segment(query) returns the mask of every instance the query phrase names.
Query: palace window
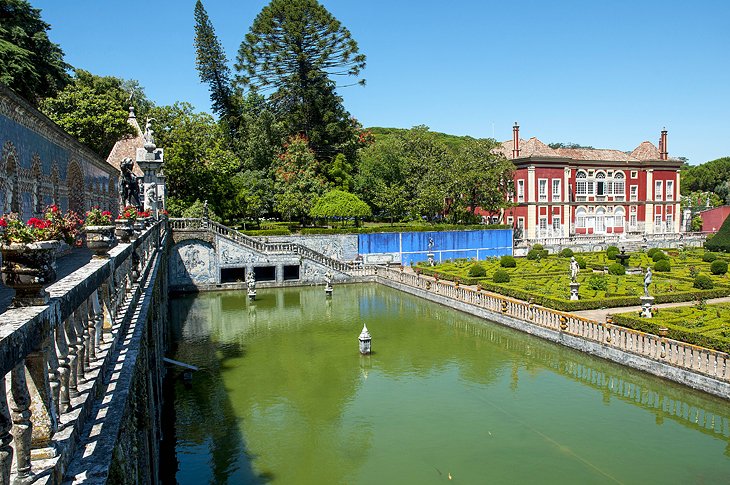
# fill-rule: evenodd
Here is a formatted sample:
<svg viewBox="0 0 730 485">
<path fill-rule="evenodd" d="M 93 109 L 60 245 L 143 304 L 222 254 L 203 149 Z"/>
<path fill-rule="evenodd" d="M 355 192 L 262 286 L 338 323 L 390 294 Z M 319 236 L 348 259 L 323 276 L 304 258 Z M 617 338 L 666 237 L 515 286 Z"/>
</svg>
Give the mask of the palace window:
<svg viewBox="0 0 730 485">
<path fill-rule="evenodd" d="M 634 170 L 630 172 L 630 175 L 631 179 L 638 179 L 638 171 Z"/>
<path fill-rule="evenodd" d="M 538 189 L 539 201 L 542 202 L 547 201 L 547 179 L 539 179 L 538 184 Z"/>
<path fill-rule="evenodd" d="M 673 199 L 673 195 L 674 189 L 673 184 L 674 186 L 674 181 L 670 180 L 666 180 L 666 200 L 668 201 L 672 201 Z"/>
<path fill-rule="evenodd" d="M 580 207 L 576 211 L 576 227 L 579 228 L 585 228 L 585 220 L 586 212 L 585 208 Z"/>
<path fill-rule="evenodd" d="M 518 202 L 524 202 L 524 183 L 525 183 L 524 179 L 521 179 L 517 181 L 517 192 Z"/>
<path fill-rule="evenodd" d="M 542 230 L 546 230 L 547 228 L 547 217 L 541 217 L 539 220 L 539 229 Z"/>
<path fill-rule="evenodd" d="M 625 214 L 624 209 L 621 207 L 617 207 L 614 212 L 614 227 L 622 227 L 624 226 L 624 222 Z"/>
<path fill-rule="evenodd" d="M 552 220 L 552 228 L 555 230 L 559 230 L 561 225 L 560 218 L 560 216 L 558 215 L 553 215 Z"/>
<path fill-rule="evenodd" d="M 654 200 L 659 201 L 663 200 L 663 181 L 655 181 L 655 189 Z"/>
<path fill-rule="evenodd" d="M 614 181 L 613 179 L 612 189 L 609 193 L 614 195 L 614 200 L 624 200 L 625 194 L 625 176 L 623 172 L 617 171 L 614 175 Z"/>
<path fill-rule="evenodd" d="M 604 172 L 598 172 L 596 175 L 596 196 L 602 196 L 606 194 L 606 184 L 605 180 L 606 176 Z"/>
<path fill-rule="evenodd" d="M 630 200 L 633 201 L 638 201 L 638 186 L 636 185 L 631 185 L 630 188 Z"/>
<path fill-rule="evenodd" d="M 553 202 L 562 200 L 561 199 L 560 189 L 561 187 L 561 180 L 559 179 L 552 179 L 552 200 Z"/>
<path fill-rule="evenodd" d="M 576 195 L 580 196 L 584 196 L 588 194 L 587 187 L 586 173 L 580 170 L 576 175 Z"/>
</svg>

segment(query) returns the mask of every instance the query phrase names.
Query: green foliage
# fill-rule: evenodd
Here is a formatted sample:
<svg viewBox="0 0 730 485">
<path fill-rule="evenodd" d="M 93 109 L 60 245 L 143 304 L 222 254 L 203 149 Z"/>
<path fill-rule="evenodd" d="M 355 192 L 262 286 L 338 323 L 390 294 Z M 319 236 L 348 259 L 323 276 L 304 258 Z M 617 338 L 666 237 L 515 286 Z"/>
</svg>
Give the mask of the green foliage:
<svg viewBox="0 0 730 485">
<path fill-rule="evenodd" d="M 236 116 L 236 111 L 233 100 L 233 93 L 230 78 L 230 70 L 225 53 L 215 33 L 213 26 L 201 1 L 197 0 L 194 8 L 195 27 L 196 67 L 202 82 L 209 85 L 212 110 L 224 120 L 231 122 Z"/>
<path fill-rule="evenodd" d="M 39 105 L 39 109 L 68 133 L 90 148 L 103 158 L 107 157 L 115 143 L 127 135 L 135 135 L 134 131 L 127 121 L 129 101 L 129 93 L 126 88 L 134 88 L 135 92 L 136 102 L 143 112 L 151 106 L 136 81 L 127 81 L 114 77 L 100 77 L 83 70 L 77 69 L 73 81 L 53 97 L 44 99 Z"/>
<path fill-rule="evenodd" d="M 716 254 L 708 251 L 703 254 L 702 261 L 711 263 L 718 259 L 718 255 Z"/>
<path fill-rule="evenodd" d="M 728 267 L 728 263 L 723 260 L 716 260 L 711 263 L 710 268 L 710 272 L 714 275 L 722 275 L 727 273 Z"/>
<path fill-rule="evenodd" d="M 324 7 L 315 0 L 272 0 L 256 17 L 239 50 L 236 67 L 239 74 L 236 82 L 242 87 L 270 93 L 270 101 L 277 111 L 282 113 L 287 133 L 291 135 L 304 134 L 319 160 L 330 160 L 339 152 L 345 152 L 356 137 L 357 128 L 342 105 L 342 100 L 336 93 L 331 76 L 358 76 L 367 62 L 349 31 Z M 355 157 L 351 146 L 350 161 Z"/>
<path fill-rule="evenodd" d="M 661 249 L 657 248 L 649 248 L 646 253 L 649 258 L 653 258 L 653 257 L 657 252 L 661 252 Z"/>
<path fill-rule="evenodd" d="M 239 231 L 244 234 L 250 236 L 270 236 L 285 235 L 289 235 L 292 233 L 288 229 L 284 228 L 280 228 L 278 229 L 271 229 L 251 230 L 247 230 Z"/>
<path fill-rule="evenodd" d="M 443 224 L 437 225 L 394 225 L 380 226 L 358 227 L 348 226 L 350 227 L 324 228 L 304 228 L 300 230 L 301 234 L 365 234 L 395 232 L 417 232 L 446 231 L 476 229 L 482 230 L 499 229 L 504 229 L 507 227 L 500 225 L 462 226 Z"/>
<path fill-rule="evenodd" d="M 538 243 L 533 245 L 532 248 L 533 249 L 540 251 L 544 250 L 544 246 L 543 245 Z"/>
<path fill-rule="evenodd" d="M 617 256 L 620 252 L 619 248 L 615 246 L 608 246 L 606 250 L 606 254 L 608 259 L 611 260 L 615 260 Z"/>
<path fill-rule="evenodd" d="M 608 280 L 605 275 L 599 274 L 595 274 L 590 276 L 587 282 L 588 288 L 599 291 L 605 291 L 608 287 Z"/>
<path fill-rule="evenodd" d="M 614 263 L 608 266 L 608 272 L 613 275 L 624 275 L 625 273 L 625 268 L 622 264 L 618 263 Z"/>
<path fill-rule="evenodd" d="M 691 231 L 698 232 L 702 230 L 703 221 L 701 216 L 697 215 L 692 218 L 691 223 Z"/>
<path fill-rule="evenodd" d="M 206 212 L 205 208 L 205 204 L 198 199 L 197 198 L 194 202 L 182 210 L 181 216 L 185 218 L 202 218 Z M 208 218 L 212 220 L 217 222 L 221 222 L 221 218 L 214 212 L 209 205 L 207 212 Z"/>
<path fill-rule="evenodd" d="M 482 264 L 478 263 L 474 263 L 470 268 L 468 272 L 468 276 L 475 278 L 485 277 L 487 273 L 485 268 Z"/>
<path fill-rule="evenodd" d="M 661 259 L 655 263 L 654 266 L 654 270 L 658 272 L 670 272 L 671 270 L 671 265 L 669 260 L 667 259 Z"/>
<path fill-rule="evenodd" d="M 498 270 L 494 272 L 493 277 L 493 281 L 496 283 L 505 283 L 510 282 L 511 279 L 510 274 L 503 270 Z"/>
<path fill-rule="evenodd" d="M 27 0 L 2 0 L 0 4 L 0 83 L 7 85 L 10 89 L 36 106 L 41 99 L 55 95 L 69 83 L 70 79 L 66 71 L 71 67 L 64 60 L 64 54 L 58 45 L 51 42 L 48 37 L 49 25 L 41 19 L 40 10 L 31 6 Z"/>
<path fill-rule="evenodd" d="M 655 263 L 660 261 L 663 260 L 668 260 L 669 256 L 665 253 L 663 251 L 659 250 L 660 251 L 655 252 L 651 258 Z"/>
<path fill-rule="evenodd" d="M 568 248 L 565 248 L 560 251 L 560 256 L 565 258 L 569 258 L 575 255 L 572 249 Z"/>
<path fill-rule="evenodd" d="M 711 238 L 707 239 L 704 245 L 705 249 L 709 251 L 724 252 L 730 252 L 730 217 L 727 217 L 716 234 Z M 730 161 L 730 157 L 726 160 Z"/>
<path fill-rule="evenodd" d="M 580 269 L 586 269 L 587 265 L 586 259 L 583 257 L 579 257 L 576 257 L 576 261 L 578 264 Z"/>
<path fill-rule="evenodd" d="M 543 259 L 549 256 L 549 254 L 548 250 L 540 249 L 533 247 L 533 248 L 529 250 L 527 256 L 525 257 L 529 260 L 538 260 Z M 543 247 L 539 245 L 535 245 L 541 247 Z"/>
<path fill-rule="evenodd" d="M 500 266 L 504 268 L 515 268 L 517 264 L 515 258 L 511 256 L 507 255 L 500 257 Z"/>
<path fill-rule="evenodd" d="M 727 181 L 730 180 L 730 157 L 724 157 L 699 165 L 690 167 L 681 173 L 682 181 L 681 187 L 683 193 L 687 194 L 691 192 L 714 192 L 727 203 L 728 199 L 728 186 Z M 705 204 L 703 199 L 700 204 Z"/>
<path fill-rule="evenodd" d="M 695 277 L 693 284 L 695 288 L 706 290 L 714 288 L 714 284 L 709 276 L 703 274 L 699 274 L 699 275 Z"/>
<path fill-rule="evenodd" d="M 309 216 L 314 200 L 327 190 L 327 182 L 322 176 L 318 175 L 318 165 L 313 151 L 309 148 L 306 138 L 302 136 L 296 136 L 289 139 L 284 151 L 275 162 L 274 166 L 275 180 L 275 200 L 274 209 L 286 220 L 302 219 Z"/>
<path fill-rule="evenodd" d="M 326 219 L 339 218 L 354 218 L 356 219 L 371 216 L 371 211 L 368 205 L 353 194 L 336 189 L 328 192 L 318 199 L 310 211 L 310 216 L 314 218 L 322 218 Z"/>
</svg>

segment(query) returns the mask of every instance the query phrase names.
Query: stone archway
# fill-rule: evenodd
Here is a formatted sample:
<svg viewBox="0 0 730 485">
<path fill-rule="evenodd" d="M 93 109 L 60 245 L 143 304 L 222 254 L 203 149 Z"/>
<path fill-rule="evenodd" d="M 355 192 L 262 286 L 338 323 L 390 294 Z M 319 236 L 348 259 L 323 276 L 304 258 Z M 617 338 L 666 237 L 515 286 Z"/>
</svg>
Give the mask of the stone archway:
<svg viewBox="0 0 730 485">
<path fill-rule="evenodd" d="M 43 188 L 42 165 L 39 155 L 37 153 L 33 155 L 31 171 L 31 185 L 32 189 L 31 198 L 31 203 L 32 211 L 35 216 L 38 216 L 42 214 L 44 208 L 43 199 Z"/>
<path fill-rule="evenodd" d="M 54 161 L 52 165 L 50 181 L 51 185 L 51 204 L 60 205 L 59 194 L 59 189 L 60 179 L 58 167 L 56 162 Z"/>
<path fill-rule="evenodd" d="M 21 197 L 19 183 L 19 168 L 15 146 L 9 141 L 3 145 L 2 155 L 2 159 L 5 163 L 5 180 L 2 188 L 4 195 L 2 210 L 5 213 L 11 212 L 20 213 L 21 207 L 20 203 Z"/>
<path fill-rule="evenodd" d="M 86 194 L 83 171 L 76 161 L 70 161 L 68 168 L 66 182 L 68 190 L 68 209 L 77 213 L 78 214 L 83 214 L 86 210 Z"/>
</svg>

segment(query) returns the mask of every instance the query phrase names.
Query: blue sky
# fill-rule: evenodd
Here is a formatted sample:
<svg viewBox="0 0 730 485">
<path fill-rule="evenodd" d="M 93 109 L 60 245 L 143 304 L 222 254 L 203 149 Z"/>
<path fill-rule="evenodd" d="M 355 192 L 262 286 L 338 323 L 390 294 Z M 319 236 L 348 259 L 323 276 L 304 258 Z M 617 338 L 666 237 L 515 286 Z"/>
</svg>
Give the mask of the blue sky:
<svg viewBox="0 0 730 485">
<path fill-rule="evenodd" d="M 630 150 L 646 139 L 657 144 L 661 128 L 667 126 L 670 156 L 686 156 L 694 165 L 730 154 L 730 3 L 724 0 L 606 1 L 504 1 L 326 0 L 322 3 L 349 29 L 367 58 L 366 86 L 340 89 L 347 109 L 366 126 L 409 127 L 423 123 L 435 130 L 453 134 L 510 139 L 513 122 L 519 122 L 523 139 L 535 136 L 545 142 L 573 142 L 597 147 Z M 194 67 L 193 20 L 194 0 L 30 0 L 52 27 L 50 38 L 63 47 L 69 64 L 99 74 L 138 80 L 156 104 L 170 104 L 178 100 L 190 101 L 199 110 L 210 111 L 208 87 L 200 83 Z M 268 1 L 204 0 L 204 4 L 232 65 L 240 43 L 256 15 Z"/>
</svg>

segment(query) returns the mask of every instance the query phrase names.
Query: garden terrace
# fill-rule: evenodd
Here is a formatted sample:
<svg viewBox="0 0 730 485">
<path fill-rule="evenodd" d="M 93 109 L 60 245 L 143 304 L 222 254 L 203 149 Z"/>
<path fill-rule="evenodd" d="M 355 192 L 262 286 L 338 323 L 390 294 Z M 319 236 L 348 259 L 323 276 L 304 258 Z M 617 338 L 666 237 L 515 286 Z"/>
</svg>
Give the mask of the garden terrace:
<svg viewBox="0 0 730 485">
<path fill-rule="evenodd" d="M 91 483 L 106 481 L 117 445 L 140 446 L 138 453 L 115 464 L 134 482 L 156 468 L 155 448 L 159 442 L 157 416 L 149 411 L 157 407 L 146 405 L 136 409 L 127 402 L 130 395 L 159 404 L 161 396 L 162 325 L 166 280 L 163 254 L 168 238 L 165 222 L 160 222 L 149 228 L 130 244 L 121 244 L 111 250 L 108 259 L 93 259 L 47 288 L 51 298 L 47 305 L 7 309 L 2 315 L 0 330 L 0 371 L 4 377 L 0 382 L 0 483 L 10 483 L 11 476 L 18 483 L 61 483 L 63 477 L 81 474 Z"/>
</svg>

